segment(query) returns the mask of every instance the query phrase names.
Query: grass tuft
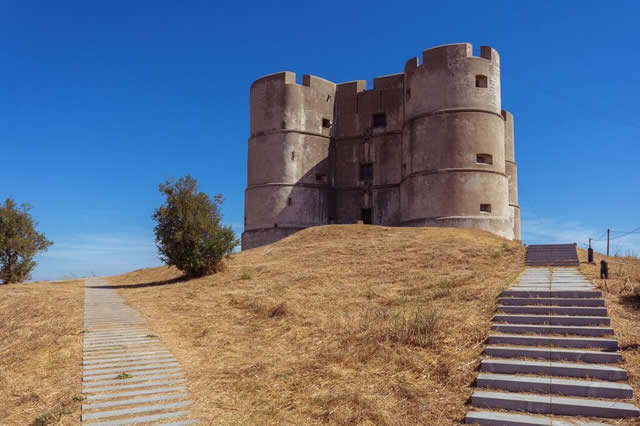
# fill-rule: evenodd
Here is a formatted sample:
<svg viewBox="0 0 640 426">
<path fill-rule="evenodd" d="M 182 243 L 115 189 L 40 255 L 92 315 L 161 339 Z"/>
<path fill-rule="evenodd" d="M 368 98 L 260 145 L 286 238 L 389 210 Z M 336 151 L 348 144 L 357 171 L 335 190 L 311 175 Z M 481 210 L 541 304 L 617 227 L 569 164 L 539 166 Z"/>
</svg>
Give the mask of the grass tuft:
<svg viewBox="0 0 640 426">
<path fill-rule="evenodd" d="M 120 380 L 132 378 L 133 376 L 125 372 L 123 372 L 121 373 L 115 377 L 115 379 Z"/>
</svg>

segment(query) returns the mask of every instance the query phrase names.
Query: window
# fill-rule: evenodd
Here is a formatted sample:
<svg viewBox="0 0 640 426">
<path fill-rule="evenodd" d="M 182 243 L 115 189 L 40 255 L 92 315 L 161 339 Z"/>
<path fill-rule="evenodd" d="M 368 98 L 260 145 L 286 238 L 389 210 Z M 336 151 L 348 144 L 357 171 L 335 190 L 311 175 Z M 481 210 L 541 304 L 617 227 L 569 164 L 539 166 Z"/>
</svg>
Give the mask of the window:
<svg viewBox="0 0 640 426">
<path fill-rule="evenodd" d="M 367 181 L 369 181 L 373 180 L 373 164 L 371 163 L 367 163 L 365 164 L 361 164 L 360 167 L 360 180 Z"/>
<path fill-rule="evenodd" d="M 322 127 L 325 128 L 330 128 L 332 124 L 330 120 L 325 118 L 323 118 L 322 121 Z"/>
<path fill-rule="evenodd" d="M 292 151 L 291 154 L 291 160 L 294 160 L 295 158 L 295 152 Z"/>
<path fill-rule="evenodd" d="M 373 115 L 372 123 L 372 127 L 386 127 L 386 114 L 384 113 L 378 113 Z"/>
<path fill-rule="evenodd" d="M 486 213 L 491 213 L 491 204 L 480 204 L 480 211 Z"/>
<path fill-rule="evenodd" d="M 325 174 L 316 174 L 315 177 L 317 182 L 327 182 L 327 175 Z"/>
<path fill-rule="evenodd" d="M 292 199 L 290 196 L 288 199 L 288 205 L 291 206 L 292 204 Z"/>
<path fill-rule="evenodd" d="M 477 154 L 476 159 L 476 163 L 483 164 L 493 164 L 492 155 L 488 154 Z"/>
<path fill-rule="evenodd" d="M 488 80 L 487 76 L 483 75 L 476 75 L 476 87 L 483 88 L 487 88 L 488 86 Z"/>
<path fill-rule="evenodd" d="M 361 219 L 364 225 L 365 224 L 372 224 L 372 210 L 369 208 L 365 208 L 361 209 Z"/>
<path fill-rule="evenodd" d="M 411 88 L 407 88 L 406 91 L 406 95 L 409 100 L 411 97 Z"/>
</svg>

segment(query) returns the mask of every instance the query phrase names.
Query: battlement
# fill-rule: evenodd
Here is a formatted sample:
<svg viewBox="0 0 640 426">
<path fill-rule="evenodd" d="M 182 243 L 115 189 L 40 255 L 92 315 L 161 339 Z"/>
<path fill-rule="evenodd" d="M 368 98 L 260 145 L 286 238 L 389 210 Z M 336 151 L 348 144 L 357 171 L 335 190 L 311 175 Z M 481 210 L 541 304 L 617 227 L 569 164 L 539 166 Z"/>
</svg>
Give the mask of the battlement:
<svg viewBox="0 0 640 426">
<path fill-rule="evenodd" d="M 404 73 L 397 73 L 393 74 L 384 76 L 376 77 L 373 82 L 373 90 L 399 89 L 402 89 L 404 85 Z"/>
<path fill-rule="evenodd" d="M 329 136 L 330 124 L 333 120 L 333 113 L 336 84 L 325 79 L 311 75 L 303 75 L 301 84 L 296 83 L 296 72 L 284 71 L 265 76 L 253 82 L 250 92 L 250 126 L 252 136 L 260 133 L 285 130 L 289 131 L 294 130 Z"/>
<path fill-rule="evenodd" d="M 409 59 L 405 64 L 405 74 L 409 74 L 413 72 L 421 66 L 439 66 L 469 59 L 475 60 L 478 59 L 490 61 L 492 64 L 499 67 L 500 59 L 498 51 L 489 46 L 480 46 L 480 56 L 473 56 L 473 46 L 469 43 L 459 43 L 457 44 L 450 44 L 439 46 L 424 50 L 421 58 L 417 56 Z"/>
<path fill-rule="evenodd" d="M 282 72 L 274 73 L 262 77 L 254 81 L 251 86 L 251 90 L 258 86 L 269 83 L 281 83 L 282 85 L 289 84 L 296 84 L 296 73 L 288 71 L 284 71 Z"/>
<path fill-rule="evenodd" d="M 328 80 L 312 75 L 303 75 L 302 85 L 296 83 L 296 73 L 289 71 L 283 71 L 277 73 L 266 75 L 254 81 L 251 86 L 251 90 L 261 85 L 268 84 L 268 83 L 286 85 L 294 85 L 300 87 L 307 87 L 317 89 L 326 89 L 328 88 L 333 90 L 336 86 L 336 84 Z"/>
<path fill-rule="evenodd" d="M 502 109 L 501 114 L 506 122 L 514 123 L 513 122 L 513 114 L 510 112 Z M 511 125 L 513 125 L 512 123 Z"/>
<path fill-rule="evenodd" d="M 365 91 L 367 88 L 366 80 L 357 80 L 355 81 L 340 83 L 336 85 L 336 94 L 343 95 L 355 95 L 360 92 Z"/>
</svg>

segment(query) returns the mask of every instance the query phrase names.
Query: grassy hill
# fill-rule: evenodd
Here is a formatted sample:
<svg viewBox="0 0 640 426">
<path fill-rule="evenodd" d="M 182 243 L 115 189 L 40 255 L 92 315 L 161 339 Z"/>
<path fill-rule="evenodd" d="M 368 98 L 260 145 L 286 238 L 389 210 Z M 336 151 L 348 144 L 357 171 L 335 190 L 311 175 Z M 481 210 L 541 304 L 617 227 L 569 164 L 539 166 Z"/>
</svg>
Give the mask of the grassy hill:
<svg viewBox="0 0 640 426">
<path fill-rule="evenodd" d="M 523 269 L 524 247 L 483 231 L 442 228 L 393 228 L 358 225 L 311 227 L 273 245 L 238 253 L 228 261 L 225 273 L 184 282 L 172 268 L 144 269 L 110 279 L 127 301 L 142 313 L 185 367 L 194 401 L 194 412 L 199 418 L 225 424 L 449 424 L 461 421 L 499 292 L 508 286 Z"/>
<path fill-rule="evenodd" d="M 70 281 L 57 283 L 10 284 L 0 286 L 0 425 L 14 425 L 79 424 L 81 403 L 81 381 L 83 309 L 84 281 Z"/>
</svg>

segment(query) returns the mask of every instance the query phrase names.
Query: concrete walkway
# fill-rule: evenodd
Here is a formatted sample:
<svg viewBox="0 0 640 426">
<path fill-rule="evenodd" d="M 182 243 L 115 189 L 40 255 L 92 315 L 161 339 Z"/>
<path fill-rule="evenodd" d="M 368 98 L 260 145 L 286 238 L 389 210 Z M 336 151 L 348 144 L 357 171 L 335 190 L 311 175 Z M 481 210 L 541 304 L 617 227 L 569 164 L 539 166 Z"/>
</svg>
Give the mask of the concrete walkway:
<svg viewBox="0 0 640 426">
<path fill-rule="evenodd" d="M 101 278 L 87 278 L 85 282 L 85 301 L 83 359 L 83 395 L 85 399 L 82 408 L 82 420 L 84 424 L 97 425 L 123 425 L 143 423 L 182 425 L 196 423 L 197 420 L 188 419 L 190 402 L 181 366 L 145 323 L 135 310 L 126 305 L 115 289 L 110 289 Z"/>
<path fill-rule="evenodd" d="M 502 294 L 476 382 L 476 388 L 471 399 L 472 410 L 466 416 L 466 423 L 486 425 L 588 425 L 606 424 L 603 419 L 630 419 L 640 416 L 640 410 L 630 402 L 634 392 L 627 382 L 627 372 L 618 365 L 622 360 L 601 293 L 574 267 L 527 267 L 516 283 Z M 604 422 L 585 422 L 580 417 L 601 417 Z"/>
</svg>

